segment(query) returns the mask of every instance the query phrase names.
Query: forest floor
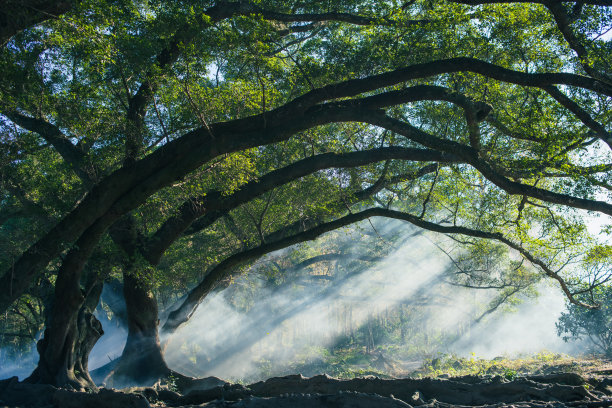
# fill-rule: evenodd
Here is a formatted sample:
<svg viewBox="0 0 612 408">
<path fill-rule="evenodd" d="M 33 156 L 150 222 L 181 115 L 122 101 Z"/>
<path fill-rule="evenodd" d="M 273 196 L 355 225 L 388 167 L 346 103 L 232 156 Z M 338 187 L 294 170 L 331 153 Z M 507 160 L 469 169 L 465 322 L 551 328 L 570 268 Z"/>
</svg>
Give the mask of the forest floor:
<svg viewBox="0 0 612 408">
<path fill-rule="evenodd" d="M 522 359 L 498 358 L 491 360 L 440 355 L 427 359 L 414 371 L 414 363 L 387 360 L 380 355 L 372 359 L 384 369 L 390 370 L 394 367 L 398 376 L 387 374 L 383 376 L 368 375 L 355 378 L 335 378 L 324 374 L 306 377 L 299 374 L 273 378 L 247 385 L 226 382 L 214 377 L 195 379 L 178 385 L 173 377 L 149 387 L 137 387 L 121 390 L 110 390 L 102 388 L 96 392 L 79 392 L 56 389 L 50 386 L 20 384 L 16 378 L 0 381 L 0 406 L 73 408 L 78 407 L 211 407 L 253 408 L 276 407 L 286 408 L 317 407 L 376 407 L 389 408 L 414 406 L 427 407 L 465 407 L 469 406 L 492 407 L 612 407 L 612 361 L 592 357 L 574 358 L 546 353 Z"/>
</svg>

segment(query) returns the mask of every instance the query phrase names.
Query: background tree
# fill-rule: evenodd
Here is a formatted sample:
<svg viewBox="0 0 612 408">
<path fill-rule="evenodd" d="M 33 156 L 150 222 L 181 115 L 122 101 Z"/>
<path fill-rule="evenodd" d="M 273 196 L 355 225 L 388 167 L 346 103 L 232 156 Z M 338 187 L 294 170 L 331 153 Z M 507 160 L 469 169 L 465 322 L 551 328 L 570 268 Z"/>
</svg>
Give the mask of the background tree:
<svg viewBox="0 0 612 408">
<path fill-rule="evenodd" d="M 558 333 L 566 342 L 572 339 L 582 339 L 587 341 L 593 349 L 608 356 L 612 355 L 612 346 L 610 306 L 612 299 L 612 289 L 607 283 L 591 290 L 587 287 L 585 291 L 581 296 L 587 297 L 589 301 L 598 303 L 600 307 L 596 309 L 587 309 L 568 304 L 565 312 L 562 313 L 556 325 Z M 593 248 L 589 255 L 585 268 L 594 268 L 598 269 L 592 272 L 594 276 L 603 272 L 611 266 L 597 262 L 603 258 L 609 259 L 610 246 L 601 246 Z"/>
</svg>

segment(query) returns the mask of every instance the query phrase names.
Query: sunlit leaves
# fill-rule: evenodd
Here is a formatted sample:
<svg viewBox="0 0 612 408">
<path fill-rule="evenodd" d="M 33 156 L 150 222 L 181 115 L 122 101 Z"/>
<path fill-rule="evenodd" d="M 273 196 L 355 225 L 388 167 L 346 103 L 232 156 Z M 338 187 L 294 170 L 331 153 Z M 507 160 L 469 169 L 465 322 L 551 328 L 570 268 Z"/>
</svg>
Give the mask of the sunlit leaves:
<svg viewBox="0 0 612 408">
<path fill-rule="evenodd" d="M 16 111 L 52 124 L 85 155 L 97 181 L 126 163 L 126 142 L 133 125 L 126 116 L 137 99 L 152 92 L 139 111 L 138 138 L 133 160 L 141 159 L 197 128 L 206 133 L 211 124 L 240 119 L 248 130 L 252 115 L 265 124 L 258 132 L 274 131 L 273 110 L 313 89 L 442 58 L 471 57 L 524 73 L 561 72 L 582 73 L 587 65 L 606 71 L 610 44 L 598 37 L 610 24 L 610 15 L 588 5 L 571 24 L 582 40 L 589 41 L 586 56 L 579 57 L 559 31 L 548 9 L 541 4 L 494 4 L 471 7 L 446 1 L 378 2 L 357 0 L 296 2 L 259 1 L 255 4 L 280 13 L 350 13 L 375 19 L 364 25 L 344 21 L 284 22 L 258 14 L 228 16 L 219 22 L 204 13 L 217 2 L 104 0 L 82 2 L 74 12 L 22 32 L 1 53 L 0 112 Z M 385 206 L 403 210 L 429 221 L 500 234 L 570 276 L 579 276 L 587 258 L 605 263 L 604 257 L 587 255 L 598 239 L 588 236 L 581 215 L 568 208 L 504 191 L 477 170 L 478 166 L 456 162 L 418 173 L 429 163 L 394 161 L 353 168 L 323 170 L 271 189 L 233 210 L 203 232 L 179 239 L 157 271 L 158 291 L 183 290 L 197 282 L 208 268 L 238 250 L 261 244 L 272 234 L 292 226 L 312 226 L 366 206 Z M 610 186 L 610 153 L 578 116 L 555 100 L 548 89 L 515 85 L 472 72 L 456 72 L 395 84 L 394 91 L 413 85 L 438 85 L 452 93 L 493 108 L 475 128 L 466 121 L 465 107 L 442 100 L 408 103 L 386 108 L 386 113 L 444 141 L 463 145 L 477 159 L 511 182 L 598 201 Z M 349 122 L 310 127 L 281 142 L 221 155 L 154 194 L 132 214 L 144 241 L 183 205 L 214 193 L 227 198 L 250 182 L 301 159 L 329 152 L 352 152 L 384 146 L 422 147 L 415 141 L 365 124 Z M 27 192 L 24 197 L 41 206 L 53 220 L 67 214 L 89 189 L 44 138 L 16 127 L 2 116 L 4 174 Z M 560 85 L 559 90 L 605 128 L 612 117 L 609 98 L 592 91 Z M 521 258 L 471 240 L 464 245 L 476 268 L 496 258 L 520 280 L 531 282 L 530 272 L 519 265 Z M 377 183 L 384 184 L 378 192 L 358 200 L 354 195 Z M 43 225 L 38 223 L 27 238 L 14 239 L 15 244 L 35 239 Z M 12 210 L 20 204 L 6 192 L 3 207 Z M 177 56 L 168 63 L 160 63 L 171 50 Z M 296 121 L 309 114 L 307 107 L 295 115 Z M 236 134 L 227 139 L 261 136 Z M 387 92 L 382 86 L 369 94 Z"/>
</svg>

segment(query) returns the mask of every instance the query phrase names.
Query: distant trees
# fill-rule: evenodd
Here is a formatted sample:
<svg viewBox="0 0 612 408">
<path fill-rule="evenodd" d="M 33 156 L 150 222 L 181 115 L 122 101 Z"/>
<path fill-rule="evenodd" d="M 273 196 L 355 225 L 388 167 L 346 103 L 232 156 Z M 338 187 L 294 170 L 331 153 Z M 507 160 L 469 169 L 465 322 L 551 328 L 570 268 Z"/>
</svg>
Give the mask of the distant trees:
<svg viewBox="0 0 612 408">
<path fill-rule="evenodd" d="M 592 347 L 594 351 L 604 354 L 608 357 L 612 357 L 612 286 L 607 284 L 596 287 L 588 296 L 592 296 L 591 301 L 595 300 L 600 306 L 596 309 L 587 309 L 571 304 L 567 304 L 566 311 L 562 313 L 556 324 L 558 335 L 562 337 L 564 341 L 577 340 L 581 340 L 585 341 Z"/>
<path fill-rule="evenodd" d="M 612 357 L 612 290 L 609 286 L 598 288 L 602 303 L 600 308 L 596 309 L 586 309 L 570 304 L 567 305 L 567 311 L 562 313 L 557 324 L 558 335 L 562 337 L 565 341 L 574 340 L 587 340 L 596 352 L 602 353 L 609 357 Z"/>
<path fill-rule="evenodd" d="M 466 340 L 476 319 L 502 303 L 508 304 L 508 292 L 516 294 L 515 283 L 524 295 L 524 288 L 540 276 L 525 265 L 524 273 L 534 278 L 510 280 L 516 272 L 509 253 L 500 247 L 491 249 L 496 254 L 491 260 L 480 246 L 482 262 L 462 263 L 460 270 L 424 236 L 436 241 L 435 236 L 407 228 L 397 221 L 374 219 L 331 232 L 312 242 L 304 243 L 264 257 L 238 270 L 242 276 L 231 276 L 233 284 L 221 285 L 224 290 L 203 301 L 202 310 L 170 339 L 166 354 L 173 365 L 200 375 L 217 374 L 252 380 L 259 378 L 258 365 L 269 375 L 288 375 L 297 363 L 303 375 L 318 375 L 317 369 L 330 374 L 341 374 L 342 367 L 348 371 L 351 362 L 336 360 L 337 365 L 325 366 L 311 354 L 351 355 L 367 364 L 376 362 L 384 372 L 385 358 L 418 359 L 448 346 L 459 339 Z M 452 253 L 452 240 L 441 239 L 437 244 Z M 240 336 L 236 336 L 233 327 L 239 327 Z"/>
</svg>

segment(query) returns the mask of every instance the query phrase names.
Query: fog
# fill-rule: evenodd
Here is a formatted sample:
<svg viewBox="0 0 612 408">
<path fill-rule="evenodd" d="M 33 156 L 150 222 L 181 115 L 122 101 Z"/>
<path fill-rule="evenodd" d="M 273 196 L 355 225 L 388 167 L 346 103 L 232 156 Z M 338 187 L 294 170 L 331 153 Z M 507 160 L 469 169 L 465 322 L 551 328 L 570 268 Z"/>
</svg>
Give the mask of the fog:
<svg viewBox="0 0 612 408">
<path fill-rule="evenodd" d="M 31 373 L 35 367 L 38 360 L 38 356 L 34 342 L 28 350 L 23 351 L 18 357 L 14 356 L 8 349 L 0 349 L 0 379 L 16 376 L 21 380 L 27 378 Z"/>
<path fill-rule="evenodd" d="M 182 373 L 194 376 L 213 376 L 233 380 L 251 381 L 291 372 L 310 374 L 329 368 L 330 350 L 353 348 L 394 361 L 401 369 L 416 368 L 422 359 L 441 353 L 492 358 L 499 356 L 513 357 L 544 351 L 572 354 L 583 350 L 575 344 L 564 343 L 556 334 L 555 323 L 564 308 L 564 297 L 558 288 L 547 281 L 541 281 L 536 289 L 540 296 L 519 297 L 511 307 L 503 306 L 476 324 L 472 322 L 483 313 L 497 291 L 467 289 L 444 283 L 448 276 L 450 261 L 428 235 L 405 229 L 401 223 L 365 222 L 354 228 L 338 232 L 326 238 L 330 245 L 350 244 L 342 259 L 314 264 L 294 273 L 282 283 L 271 285 L 263 271 L 282 255 L 287 256 L 293 249 L 271 254 L 252 265 L 247 274 L 235 277 L 230 286 L 207 297 L 190 320 L 169 338 L 162 337 L 168 366 Z M 94 348 L 90 357 L 90 371 L 120 356 L 127 335 L 121 317 L 123 305 L 117 292 L 105 289 L 102 306 L 96 312 L 105 332 Z M 37 355 L 33 351 L 17 362 L 3 355 L 0 378 L 17 375 L 22 379 L 35 367 Z M 376 262 L 364 262 L 360 257 L 362 249 L 349 243 L 365 242 L 366 246 L 381 245 L 383 257 Z M 313 253 L 321 248 L 316 243 L 303 246 L 300 250 Z M 404 319 L 404 330 L 397 329 L 398 319 Z M 355 371 L 365 367 L 362 361 L 355 363 Z M 386 329 L 385 335 L 380 335 L 380 326 Z"/>
<path fill-rule="evenodd" d="M 125 319 L 125 302 L 122 295 L 121 287 L 115 282 L 104 286 L 101 296 L 101 301 L 94 314 L 98 319 L 102 325 L 104 333 L 95 345 L 90 354 L 89 361 L 89 371 L 93 370 L 102 366 L 120 357 L 127 337 L 127 329 Z"/>
<path fill-rule="evenodd" d="M 257 287 L 257 300 L 247 313 L 241 313 L 227 304 L 225 291 L 212 296 L 205 301 L 186 325 L 181 328 L 170 340 L 166 352 L 167 359 L 171 366 L 180 367 L 185 355 L 205 363 L 203 372 L 197 374 L 237 378 L 248 377 L 264 358 L 279 365 L 286 364 L 312 347 L 327 347 L 333 344 L 346 329 L 346 325 L 361 326 L 372 314 L 395 306 L 401 302 L 411 298 L 425 295 L 432 287 L 441 273 L 445 270 L 446 264 L 442 257 L 422 256 L 432 252 L 431 243 L 422 239 L 413 239 L 372 268 L 348 276 L 340 277 L 323 288 L 315 283 L 310 285 L 288 285 L 278 290 L 267 289 L 261 285 Z M 341 315 L 350 306 L 350 318 Z M 463 308 L 454 308 L 454 313 L 464 313 Z"/>
<path fill-rule="evenodd" d="M 565 299 L 559 288 L 550 282 L 539 284 L 538 289 L 539 296 L 535 299 L 524 299 L 522 303 L 516 307 L 516 311 L 494 316 L 488 320 L 471 328 L 470 334 L 462 338 L 450 347 L 463 355 L 474 353 L 479 357 L 491 359 L 500 356 L 518 357 L 537 353 L 545 350 L 547 351 L 572 355 L 584 352 L 586 347 L 580 342 L 564 342 L 556 333 L 556 323 L 565 307 Z"/>
<path fill-rule="evenodd" d="M 556 287 L 544 282 L 537 287 L 540 296 L 519 298 L 513 311 L 504 306 L 477 324 L 471 323 L 495 295 L 495 291 L 467 289 L 442 283 L 450 261 L 427 236 L 409 231 L 395 241 L 401 243 L 381 261 L 361 271 L 345 273 L 334 278 L 331 284 L 323 285 L 312 282 L 299 282 L 270 289 L 265 283 L 250 276 L 237 279 L 232 287 L 208 297 L 199 307 L 193 317 L 168 340 L 165 357 L 172 368 L 196 376 L 213 376 L 238 380 L 254 380 L 301 370 L 310 373 L 328 357 L 327 350 L 347 342 L 347 333 L 367 329 L 373 320 L 396 313 L 401 304 L 416 311 L 410 336 L 401 345 L 397 337 L 377 340 L 369 352 L 387 356 L 389 350 L 403 350 L 401 364 L 407 367 L 423 358 L 440 352 L 491 358 L 498 356 L 510 357 L 545 351 L 561 353 L 577 352 L 576 345 L 564 343 L 556 334 L 555 323 L 564 307 L 564 297 Z M 255 294 L 253 304 L 247 311 L 233 306 L 232 297 L 236 296 L 237 287 L 247 287 Z M 384 237 L 390 227 L 388 223 L 375 226 Z M 304 276 L 320 273 L 311 268 L 300 272 Z M 250 270 L 257 277 L 257 264 Z M 352 339 L 352 347 L 361 346 Z M 277 254 L 271 254 L 267 259 L 274 259 Z M 343 264 L 350 264 L 350 259 L 344 259 Z"/>
</svg>

